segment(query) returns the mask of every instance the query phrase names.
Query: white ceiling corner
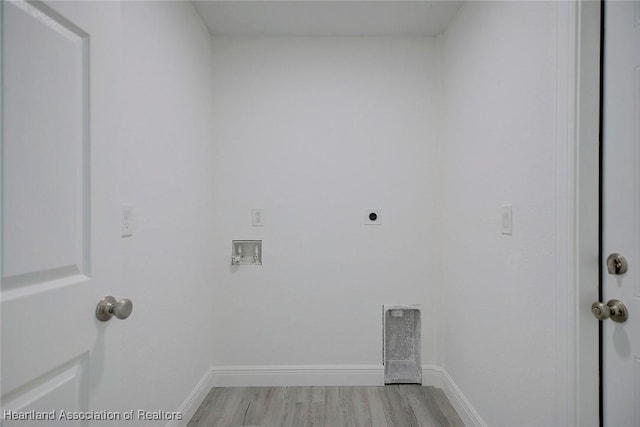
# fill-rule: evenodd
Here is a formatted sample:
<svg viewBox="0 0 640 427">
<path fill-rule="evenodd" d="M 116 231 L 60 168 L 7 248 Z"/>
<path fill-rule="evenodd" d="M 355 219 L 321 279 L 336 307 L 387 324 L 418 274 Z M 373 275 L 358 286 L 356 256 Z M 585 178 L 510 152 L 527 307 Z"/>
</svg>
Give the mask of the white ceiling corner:
<svg viewBox="0 0 640 427">
<path fill-rule="evenodd" d="M 253 1 L 237 0 L 233 1 L 199 0 L 191 0 L 213 36 L 435 36 L 442 33 L 458 9 L 462 1 L 433 1 L 375 0 L 363 1 L 341 0 L 295 0 L 281 1 L 263 0 Z"/>
</svg>

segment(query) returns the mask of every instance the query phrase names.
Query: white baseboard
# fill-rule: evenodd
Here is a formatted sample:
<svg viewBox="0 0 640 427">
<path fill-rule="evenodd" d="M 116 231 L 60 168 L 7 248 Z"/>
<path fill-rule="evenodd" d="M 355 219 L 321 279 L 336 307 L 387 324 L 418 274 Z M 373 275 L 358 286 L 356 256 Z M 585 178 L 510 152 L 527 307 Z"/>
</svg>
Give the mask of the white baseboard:
<svg viewBox="0 0 640 427">
<path fill-rule="evenodd" d="M 442 368 L 440 372 L 441 388 L 462 420 L 467 427 L 487 427 L 487 425 L 481 418 L 447 372 Z"/>
<path fill-rule="evenodd" d="M 225 366 L 213 367 L 211 371 L 212 385 L 216 387 L 261 386 L 379 386 L 384 385 L 384 369 L 382 365 L 321 365 L 313 366 L 297 365 L 295 366 Z"/>
<path fill-rule="evenodd" d="M 166 427 L 185 427 L 191 419 L 209 392 L 212 387 L 211 380 L 211 370 L 207 370 L 204 375 L 189 394 L 185 400 L 180 406 L 177 411 L 182 414 L 182 419 L 169 421 L 166 425 Z"/>
<path fill-rule="evenodd" d="M 422 386 L 432 386 L 438 388 L 442 388 L 442 374 L 443 370 L 441 367 L 434 365 L 422 365 Z"/>
</svg>

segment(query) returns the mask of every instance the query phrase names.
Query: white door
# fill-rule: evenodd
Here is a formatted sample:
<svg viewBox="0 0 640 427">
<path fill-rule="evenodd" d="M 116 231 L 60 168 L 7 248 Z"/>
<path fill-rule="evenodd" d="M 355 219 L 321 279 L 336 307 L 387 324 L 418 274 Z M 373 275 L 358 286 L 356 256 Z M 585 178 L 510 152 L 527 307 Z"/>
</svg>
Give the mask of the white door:
<svg viewBox="0 0 640 427">
<path fill-rule="evenodd" d="M 108 52 L 110 16 L 116 17 L 114 6 L 83 3 L 54 4 L 56 11 L 42 4 L 3 0 L 1 4 L 2 22 L 2 210 L 1 355 L 1 399 L 3 426 L 88 425 L 87 416 L 110 417 L 111 413 L 91 411 L 116 411 L 121 408 L 117 398 L 117 331 L 127 323 L 120 321 L 99 322 L 94 314 L 100 297 L 118 292 L 117 223 L 113 192 L 115 164 L 113 150 L 116 100 L 109 71 L 113 59 Z"/>
<path fill-rule="evenodd" d="M 611 253 L 618 253 L 624 256 L 628 263 L 628 271 L 623 274 L 609 274 L 605 266 L 603 285 L 603 301 L 620 300 L 628 309 L 628 321 L 619 324 L 610 319 L 603 321 L 603 368 L 604 427 L 621 426 L 640 427 L 640 1 L 631 1 L 607 1 L 605 7 L 604 133 L 604 204 L 603 227 L 603 253 L 605 260 Z"/>
</svg>

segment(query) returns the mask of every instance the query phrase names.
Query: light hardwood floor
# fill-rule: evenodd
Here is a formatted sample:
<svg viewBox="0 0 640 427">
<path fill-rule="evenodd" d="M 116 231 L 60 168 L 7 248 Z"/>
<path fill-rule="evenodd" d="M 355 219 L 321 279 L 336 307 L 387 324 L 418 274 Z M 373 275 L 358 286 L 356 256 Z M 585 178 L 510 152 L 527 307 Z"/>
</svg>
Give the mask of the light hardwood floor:
<svg viewBox="0 0 640 427">
<path fill-rule="evenodd" d="M 299 427 L 303 426 L 326 427 L 389 427 L 434 426 L 464 427 L 463 423 L 442 391 L 433 387 L 406 384 L 375 387 L 255 387 L 213 388 L 209 393 L 189 423 L 187 427 L 225 427 L 248 426 L 273 427 Z"/>
</svg>

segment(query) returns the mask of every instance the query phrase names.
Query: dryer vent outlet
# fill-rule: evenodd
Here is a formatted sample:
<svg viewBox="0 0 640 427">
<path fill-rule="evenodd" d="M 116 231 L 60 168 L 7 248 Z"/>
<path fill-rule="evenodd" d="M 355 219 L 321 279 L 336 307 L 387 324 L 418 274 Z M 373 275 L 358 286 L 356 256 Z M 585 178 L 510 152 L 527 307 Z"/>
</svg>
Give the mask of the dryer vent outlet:
<svg viewBox="0 0 640 427">
<path fill-rule="evenodd" d="M 419 306 L 384 306 L 384 352 L 385 384 L 413 383 L 422 384 L 421 354 L 421 318 Z"/>
</svg>

